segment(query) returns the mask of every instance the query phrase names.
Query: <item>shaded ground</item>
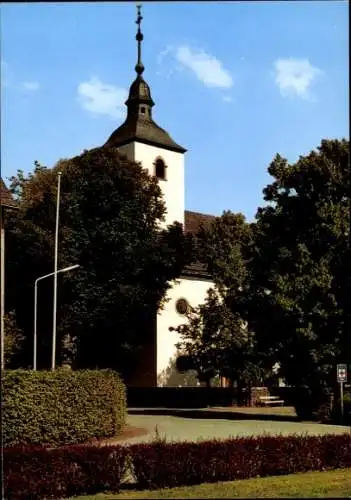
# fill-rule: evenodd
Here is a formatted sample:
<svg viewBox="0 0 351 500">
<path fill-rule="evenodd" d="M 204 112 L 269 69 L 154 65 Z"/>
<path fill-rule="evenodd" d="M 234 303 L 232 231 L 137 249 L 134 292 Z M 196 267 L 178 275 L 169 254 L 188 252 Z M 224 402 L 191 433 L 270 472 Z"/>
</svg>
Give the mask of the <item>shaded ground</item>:
<svg viewBox="0 0 351 500">
<path fill-rule="evenodd" d="M 279 408 L 212 408 L 195 410 L 145 409 L 128 409 L 128 425 L 138 428 L 145 428 L 149 434 L 141 436 L 120 439 L 118 443 L 123 444 L 152 441 L 155 437 L 156 427 L 160 436 L 170 441 L 192 441 L 212 439 L 224 439 L 235 436 L 247 436 L 265 434 L 281 434 L 286 435 L 295 433 L 300 434 L 340 434 L 346 432 L 350 432 L 350 428 L 345 426 L 320 424 L 315 422 L 299 422 L 293 408 L 283 407 Z"/>
<path fill-rule="evenodd" d="M 189 487 L 182 487 L 149 491 L 124 491 L 119 494 L 103 493 L 92 496 L 85 496 L 75 497 L 75 500 L 107 500 L 127 498 L 132 499 L 184 498 L 290 498 L 351 498 L 351 469 L 333 471 L 300 473 L 292 475 L 268 477 L 197 485 Z"/>
<path fill-rule="evenodd" d="M 168 415 L 188 418 L 205 419 L 209 418 L 213 419 L 217 418 L 221 419 L 225 418 L 234 420 L 235 419 L 273 420 L 282 421 L 293 421 L 297 422 L 301 420 L 298 418 L 294 407 L 210 407 L 206 408 L 195 409 L 163 408 L 128 408 L 128 415 Z"/>
<path fill-rule="evenodd" d="M 84 444 L 89 445 L 100 445 L 102 446 L 118 444 L 120 441 L 124 441 L 130 439 L 141 438 L 142 436 L 146 436 L 149 432 L 148 428 L 142 427 L 138 427 L 128 424 L 118 436 L 110 438 L 102 439 L 93 439 Z"/>
</svg>

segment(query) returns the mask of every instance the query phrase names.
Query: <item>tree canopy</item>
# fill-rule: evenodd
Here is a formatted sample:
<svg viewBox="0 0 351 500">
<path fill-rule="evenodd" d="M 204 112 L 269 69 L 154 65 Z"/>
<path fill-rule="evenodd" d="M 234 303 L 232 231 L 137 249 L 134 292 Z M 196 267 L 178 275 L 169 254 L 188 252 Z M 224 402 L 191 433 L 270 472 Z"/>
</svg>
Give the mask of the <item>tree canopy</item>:
<svg viewBox="0 0 351 500">
<path fill-rule="evenodd" d="M 20 209 L 9 222 L 8 241 L 8 271 L 9 295 L 8 306 L 16 309 L 19 324 L 28 340 L 25 359 L 28 364 L 31 354 L 33 285 L 36 278 L 52 271 L 53 267 L 57 180 L 58 171 L 62 171 L 59 238 L 59 269 L 77 263 L 81 268 L 62 275 L 59 280 L 59 302 L 58 327 L 60 344 L 70 345 L 66 338 L 74 339 L 76 354 L 76 366 L 95 366 L 116 368 L 127 373 L 133 366 L 134 355 L 140 346 L 151 341 L 155 318 L 155 311 L 162 306 L 170 281 L 179 276 L 184 266 L 191 261 L 192 247 L 191 238 L 183 235 L 181 224 L 176 223 L 165 229 L 160 229 L 160 222 L 164 220 L 165 207 L 157 180 L 149 175 L 141 165 L 129 161 L 113 148 L 95 148 L 71 159 L 61 160 L 51 170 L 36 163 L 34 172 L 25 177 L 21 171 L 12 179 L 11 187 L 19 202 Z M 40 322 L 39 326 L 41 353 L 38 363 L 47 364 L 51 339 L 50 334 L 52 322 L 52 280 L 48 279 L 40 282 L 39 301 Z M 60 355 L 66 357 L 67 353 L 60 349 Z"/>
<path fill-rule="evenodd" d="M 184 354 L 178 358 L 178 366 L 179 370 L 196 369 L 200 380 L 209 382 L 216 374 L 239 384 L 256 383 L 261 379 L 260 362 L 256 355 L 254 334 L 248 330 L 245 317 L 249 278 L 249 249 L 252 244 L 252 229 L 242 214 L 237 214 L 227 211 L 221 217 L 217 217 L 210 225 L 201 228 L 197 236 L 198 259 L 205 264 L 214 281 L 214 287 L 209 290 L 204 304 L 190 309 L 186 316 L 186 322 L 173 327 L 180 337 L 178 348 Z"/>
<path fill-rule="evenodd" d="M 321 388 L 335 384 L 335 369 L 338 362 L 351 363 L 351 253 L 350 234 L 351 192 L 349 153 L 349 141 L 344 140 L 323 140 L 317 149 L 291 163 L 278 154 L 267 168 L 272 180 L 263 191 L 265 205 L 258 209 L 255 223 L 247 223 L 243 215 L 225 212 L 206 228 L 202 228 L 196 238 L 196 258 L 206 264 L 215 282 L 204 304 L 189 310 L 184 325 L 173 325 L 180 338 L 178 347 L 184 353 L 177 362 L 180 370 L 195 369 L 201 381 L 207 381 L 217 373 L 247 383 L 258 379 L 278 362 L 281 376 L 290 384 Z M 161 231 L 159 223 L 163 220 L 165 208 L 157 180 L 151 177 L 137 164 L 129 162 L 114 149 L 97 148 L 69 160 L 62 160 L 51 170 L 37 163 L 33 173 L 26 177 L 20 172 L 12 180 L 12 192 L 18 197 L 20 209 L 10 217 L 8 236 L 8 310 L 15 310 L 19 327 L 29 342 L 32 329 L 32 296 L 34 279 L 53 270 L 53 243 L 57 171 L 62 170 L 62 183 L 59 267 L 80 263 L 79 270 L 61 276 L 59 290 L 59 327 L 62 358 L 67 359 L 74 351 L 77 366 L 112 366 L 128 372 L 141 345 L 153 342 L 155 310 L 162 306 L 170 283 L 194 257 L 192 239 L 184 235 L 178 223 Z M 52 282 L 41 283 L 39 298 L 42 314 L 40 326 L 42 357 L 50 346 L 50 332 L 52 320 Z M 27 341 L 27 362 L 30 348 Z"/>
<path fill-rule="evenodd" d="M 326 386 L 335 384 L 336 362 L 351 362 L 350 317 L 351 312 L 350 303 L 350 193 L 349 142 L 345 140 L 323 140 L 318 148 L 291 164 L 278 154 L 269 166 L 268 171 L 274 181 L 264 189 L 264 196 L 267 206 L 258 209 L 255 242 L 252 263 L 253 289 L 251 308 L 251 324 L 255 331 L 262 350 L 269 352 L 272 360 L 280 362 L 282 375 L 293 385 Z"/>
<path fill-rule="evenodd" d="M 281 155 L 276 155 L 268 169 L 273 181 L 263 190 L 265 205 L 258 209 L 255 223 L 246 224 L 243 215 L 226 212 L 209 227 L 203 228 L 198 237 L 200 243 L 198 251 L 202 261 L 206 262 L 215 282 L 215 289 L 210 292 L 205 303 L 190 312 L 187 323 L 175 328 L 181 336 L 181 347 L 189 357 L 179 360 L 184 369 L 193 363 L 200 373 L 207 365 L 209 373 L 220 372 L 234 379 L 241 373 L 248 372 L 247 380 L 271 375 L 273 366 L 280 364 L 280 375 L 291 385 L 307 385 L 315 389 L 334 385 L 336 380 L 335 371 L 337 362 L 351 362 L 351 294 L 350 211 L 351 189 L 349 163 L 349 142 L 344 140 L 323 140 L 317 149 L 290 164 Z M 239 347 L 244 331 L 250 342 Z"/>
</svg>

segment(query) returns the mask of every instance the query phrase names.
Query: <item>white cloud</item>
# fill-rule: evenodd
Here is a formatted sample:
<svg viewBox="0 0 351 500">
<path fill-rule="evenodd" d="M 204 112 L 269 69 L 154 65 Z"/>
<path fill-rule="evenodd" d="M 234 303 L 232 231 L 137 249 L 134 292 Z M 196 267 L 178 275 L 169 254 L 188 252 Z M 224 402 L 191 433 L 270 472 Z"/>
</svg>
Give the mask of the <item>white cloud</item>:
<svg viewBox="0 0 351 500">
<path fill-rule="evenodd" d="M 209 87 L 230 88 L 233 86 L 233 80 L 229 71 L 224 68 L 222 62 L 215 57 L 201 50 L 194 50 L 187 46 L 180 46 L 176 51 L 176 59 L 184 66 L 193 71 L 199 80 Z"/>
<path fill-rule="evenodd" d="M 222 97 L 222 99 L 224 102 L 231 103 L 233 102 L 233 98 L 229 95 L 226 95 Z"/>
<path fill-rule="evenodd" d="M 80 83 L 77 89 L 78 95 L 77 99 L 83 109 L 96 114 L 101 114 L 109 116 L 113 118 L 120 118 L 124 116 L 124 103 L 127 97 L 127 90 L 123 88 L 104 83 L 97 77 L 93 77 L 88 81 Z"/>
<path fill-rule="evenodd" d="M 21 90 L 27 91 L 29 92 L 38 91 L 40 87 L 39 83 L 36 81 L 25 81 L 27 82 L 22 82 L 20 86 Z"/>
<path fill-rule="evenodd" d="M 168 79 L 176 73 L 180 73 L 184 70 L 184 66 L 179 64 L 175 64 L 174 57 L 176 50 L 172 45 L 169 45 L 157 55 L 157 64 L 159 65 L 160 69 L 156 74 L 165 78 Z M 163 65 L 164 59 L 169 55 L 171 55 L 173 60 L 171 66 L 167 68 Z"/>
<path fill-rule="evenodd" d="M 305 59 L 287 58 L 289 59 L 279 59 L 274 62 L 275 74 L 275 80 L 276 84 L 280 90 L 282 96 L 294 97 L 295 96 L 306 99 L 311 98 L 310 88 L 316 77 L 322 74 L 321 70 L 311 64 L 308 59 L 304 58 Z"/>
<path fill-rule="evenodd" d="M 157 57 L 157 63 L 160 65 L 165 57 L 166 56 L 170 53 L 174 51 L 174 47 L 170 45 L 168 45 L 165 49 L 160 52 Z"/>
</svg>

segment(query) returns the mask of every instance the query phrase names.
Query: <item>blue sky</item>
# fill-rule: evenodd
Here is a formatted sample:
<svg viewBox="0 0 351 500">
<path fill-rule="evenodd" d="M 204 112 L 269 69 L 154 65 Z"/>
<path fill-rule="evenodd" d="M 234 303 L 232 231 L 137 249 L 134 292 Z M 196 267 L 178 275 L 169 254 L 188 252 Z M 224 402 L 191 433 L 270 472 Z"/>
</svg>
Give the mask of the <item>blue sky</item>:
<svg viewBox="0 0 351 500">
<path fill-rule="evenodd" d="M 167 130 L 175 141 L 186 147 L 186 209 L 219 215 L 226 209 L 243 213 L 251 220 L 262 201 L 262 190 L 269 181 L 267 166 L 277 152 L 293 161 L 317 146 L 323 138 L 349 137 L 348 5 L 346 1 L 321 1 L 285 2 L 143 3 L 143 61 L 146 69 L 143 76 L 150 85 L 155 103 L 154 118 L 159 125 Z M 136 58 L 135 25 L 136 12 L 134 3 L 25 3 L 1 5 L 1 82 L 2 86 L 1 141 L 2 176 L 5 180 L 19 169 L 31 170 L 35 159 L 51 167 L 58 159 L 71 157 L 86 149 L 102 145 L 111 133 L 123 121 L 125 96 L 134 76 Z"/>
</svg>

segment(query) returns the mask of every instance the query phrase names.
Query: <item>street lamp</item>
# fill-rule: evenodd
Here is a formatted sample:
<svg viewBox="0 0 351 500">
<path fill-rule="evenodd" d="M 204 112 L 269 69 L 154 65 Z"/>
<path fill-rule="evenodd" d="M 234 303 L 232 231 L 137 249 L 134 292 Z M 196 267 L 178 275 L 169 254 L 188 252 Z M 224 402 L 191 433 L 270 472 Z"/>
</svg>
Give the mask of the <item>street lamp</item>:
<svg viewBox="0 0 351 500">
<path fill-rule="evenodd" d="M 40 277 L 35 280 L 34 289 L 34 338 L 33 343 L 34 341 L 33 350 L 33 370 L 36 371 L 37 365 L 37 286 L 39 281 L 45 278 L 75 269 L 81 266 L 77 264 L 59 270 Z M 56 342 L 56 338 L 53 337 L 53 342 Z M 53 364 L 55 364 L 54 362 L 53 360 Z M 54 349 L 53 350 L 55 353 Z"/>
<path fill-rule="evenodd" d="M 57 311 L 57 283 L 58 251 L 58 241 L 59 219 L 60 193 L 61 179 L 62 172 L 58 171 L 58 176 L 57 195 L 56 214 L 55 240 L 54 255 L 54 280 L 53 303 L 53 329 L 52 334 L 53 338 L 52 343 L 52 364 L 51 369 L 53 370 L 55 369 L 56 347 L 56 343 Z"/>
</svg>

